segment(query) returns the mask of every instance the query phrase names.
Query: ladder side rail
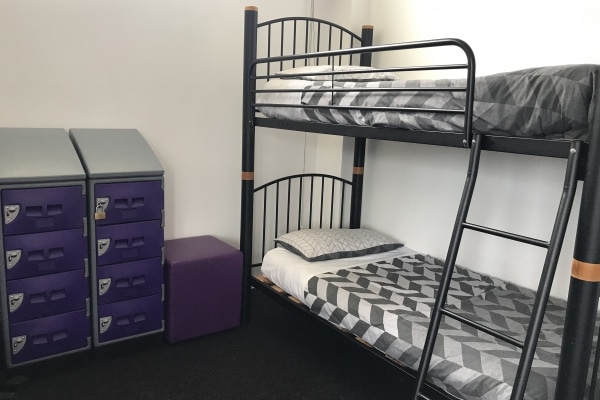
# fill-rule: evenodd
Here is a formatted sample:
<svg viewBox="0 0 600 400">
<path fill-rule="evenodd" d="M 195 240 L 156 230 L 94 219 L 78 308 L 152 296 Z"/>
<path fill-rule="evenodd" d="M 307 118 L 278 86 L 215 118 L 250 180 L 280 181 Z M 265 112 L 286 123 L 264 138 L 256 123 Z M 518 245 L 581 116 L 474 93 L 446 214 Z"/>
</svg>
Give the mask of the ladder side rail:
<svg viewBox="0 0 600 400">
<path fill-rule="evenodd" d="M 427 335 L 418 370 L 415 390 L 412 399 L 417 400 L 419 399 L 421 388 L 426 378 L 434 348 L 437 335 L 441 321 L 442 314 L 441 309 L 445 303 L 453 272 L 463 231 L 463 224 L 466 219 L 473 194 L 478 171 L 480 155 L 483 141 L 481 135 L 475 135 L 471 149 L 467 175 L 458 213 L 453 230 L 452 236 L 444 268 L 435 302 Z"/>
<path fill-rule="evenodd" d="M 561 198 L 554 226 L 549 243 L 549 249 L 546 256 L 527 332 L 512 391 L 511 400 L 523 400 L 540 333 L 548 300 L 553 281 L 571 210 L 577 185 L 577 168 L 581 151 L 581 142 L 575 140 L 571 146 Z"/>
</svg>

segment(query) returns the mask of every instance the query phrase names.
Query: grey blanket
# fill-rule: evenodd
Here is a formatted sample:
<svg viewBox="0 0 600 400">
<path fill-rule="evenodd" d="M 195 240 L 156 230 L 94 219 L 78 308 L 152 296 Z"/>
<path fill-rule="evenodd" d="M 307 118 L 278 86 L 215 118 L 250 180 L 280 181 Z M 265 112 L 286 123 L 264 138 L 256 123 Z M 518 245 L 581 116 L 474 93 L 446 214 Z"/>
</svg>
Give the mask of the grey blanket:
<svg viewBox="0 0 600 400">
<path fill-rule="evenodd" d="M 305 300 L 312 312 L 353 333 L 389 356 L 412 368 L 417 370 L 429 323 L 429 317 L 443 268 L 443 263 L 428 256 L 417 255 L 403 257 L 318 275 L 310 279 L 305 294 Z M 428 379 L 451 394 L 464 399 L 509 400 L 521 352 L 518 348 L 452 319 L 444 318 L 440 328 L 429 372 Z M 519 340 L 524 340 L 534 299 L 534 292 L 457 266 L 448 298 L 447 308 Z M 529 400 L 553 400 L 554 396 L 566 304 L 563 300 L 550 299 L 545 316 L 525 396 Z"/>
<path fill-rule="evenodd" d="M 591 65 L 572 65 L 536 68 L 486 76 L 476 78 L 474 108 L 473 130 L 480 133 L 550 139 L 563 138 L 589 140 L 588 126 L 595 111 L 593 102 L 600 66 Z M 289 116 L 282 116 L 283 108 L 278 108 L 275 114 L 273 108 L 259 108 L 266 116 L 340 124 L 395 127 L 412 130 L 423 130 L 449 132 L 463 132 L 464 117 L 460 115 L 425 112 L 412 112 L 324 109 L 289 109 Z M 369 107 L 391 107 L 464 109 L 465 92 L 338 92 L 303 93 L 300 103 L 308 105 L 339 105 Z M 327 87 L 360 88 L 465 87 L 465 79 L 442 79 L 438 80 L 408 80 L 361 82 L 344 82 L 328 81 L 306 82 L 305 89 L 311 89 Z M 269 103 L 269 98 L 264 93 L 257 96 L 257 103 Z"/>
</svg>

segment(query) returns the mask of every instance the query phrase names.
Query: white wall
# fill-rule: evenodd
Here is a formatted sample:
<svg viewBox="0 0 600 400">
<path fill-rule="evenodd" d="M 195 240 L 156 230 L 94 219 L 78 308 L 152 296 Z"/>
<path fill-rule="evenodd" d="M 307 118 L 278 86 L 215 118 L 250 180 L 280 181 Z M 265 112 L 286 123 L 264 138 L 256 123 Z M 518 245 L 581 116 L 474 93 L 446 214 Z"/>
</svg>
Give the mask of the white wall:
<svg viewBox="0 0 600 400">
<path fill-rule="evenodd" d="M 452 37 L 462 38 L 471 45 L 476 55 L 478 75 L 544 65 L 579 63 L 600 63 L 600 52 L 597 45 L 600 39 L 600 27 L 591 20 L 600 12 L 598 1 L 576 0 L 569 3 L 537 0 L 525 2 L 514 0 L 492 2 L 425 0 L 370 0 L 370 22 L 375 25 L 375 44 Z M 404 241 L 408 246 L 439 257 L 445 257 L 465 177 L 468 154 L 465 150 L 401 143 L 370 142 L 367 149 L 363 225 L 375 227 Z M 566 161 L 552 159 L 485 152 L 482 156 L 481 169 L 469 221 L 547 240 L 550 234 L 562 186 Z M 539 249 L 467 231 L 458 259 L 459 264 L 482 271 L 535 288 L 545 253 Z M 579 187 L 552 294 L 561 297 L 567 296 L 575 229 L 578 216 Z M 381 63 L 389 61 L 383 58 L 375 59 Z"/>
<path fill-rule="evenodd" d="M 240 210 L 242 58 L 244 5 L 259 6 L 259 20 L 291 15 L 309 15 L 310 0 L 285 1 L 269 0 L 206 1 L 188 0 L 26 0 L 2 0 L 0 8 L 0 126 L 23 127 L 137 128 L 155 151 L 165 170 L 166 200 L 166 237 L 170 238 L 211 233 L 237 246 Z M 273 170 L 271 163 L 260 159 L 265 153 L 285 155 L 282 169 L 303 169 L 303 153 L 294 150 L 304 142 L 302 135 L 284 135 L 267 142 L 264 134 L 260 139 L 262 153 L 257 154 L 257 170 Z"/>
</svg>

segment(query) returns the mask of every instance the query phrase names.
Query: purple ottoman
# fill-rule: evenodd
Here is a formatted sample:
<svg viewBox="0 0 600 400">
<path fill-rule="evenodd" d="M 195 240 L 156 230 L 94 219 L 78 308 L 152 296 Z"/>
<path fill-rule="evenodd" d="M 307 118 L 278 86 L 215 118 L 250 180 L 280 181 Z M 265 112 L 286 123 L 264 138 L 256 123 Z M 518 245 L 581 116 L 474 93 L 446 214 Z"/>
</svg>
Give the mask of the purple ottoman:
<svg viewBox="0 0 600 400">
<path fill-rule="evenodd" d="M 166 332 L 167 340 L 171 343 L 239 326 L 241 313 L 242 291 L 242 252 L 211 236 L 199 236 L 165 241 L 166 301 Z"/>
</svg>

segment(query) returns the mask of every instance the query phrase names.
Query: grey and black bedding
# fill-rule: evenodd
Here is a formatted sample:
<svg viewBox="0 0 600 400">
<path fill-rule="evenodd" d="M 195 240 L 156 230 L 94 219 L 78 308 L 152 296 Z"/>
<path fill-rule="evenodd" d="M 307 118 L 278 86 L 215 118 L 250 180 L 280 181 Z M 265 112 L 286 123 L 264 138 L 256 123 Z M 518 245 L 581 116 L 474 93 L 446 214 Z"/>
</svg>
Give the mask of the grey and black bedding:
<svg viewBox="0 0 600 400">
<path fill-rule="evenodd" d="M 314 313 L 336 325 L 351 332 L 395 360 L 417 370 L 430 319 L 429 317 L 443 268 L 443 262 L 427 256 L 416 254 L 385 260 L 316 275 L 309 280 L 305 292 L 304 302 Z M 428 377 L 434 384 L 459 398 L 492 400 L 509 399 L 520 356 L 520 349 L 457 321 L 445 318 L 441 325 Z M 535 295 L 533 291 L 457 266 L 453 278 L 453 282 L 448 297 L 447 308 L 517 339 L 524 340 Z M 553 399 L 560 352 L 566 302 L 551 298 L 548 305 L 525 397 L 530 400 L 544 400 Z"/>
<path fill-rule="evenodd" d="M 473 131 L 477 133 L 516 136 L 544 139 L 572 139 L 587 140 L 589 124 L 594 113 L 593 107 L 594 89 L 599 76 L 600 66 L 584 64 L 536 68 L 475 78 Z M 264 106 L 259 104 L 271 104 L 335 106 L 378 107 L 445 109 L 465 109 L 465 92 L 434 91 L 372 92 L 335 92 L 335 88 L 465 88 L 465 79 L 415 80 L 377 80 L 377 76 L 370 80 L 334 80 L 308 80 L 292 75 L 290 79 L 273 79 L 265 84 L 264 89 L 305 90 L 332 88 L 332 91 L 316 92 L 300 92 L 258 93 L 256 101 L 258 108 L 266 117 L 338 124 L 391 127 L 414 130 L 449 132 L 462 132 L 464 128 L 464 115 L 417 111 L 408 112 L 326 108 L 307 108 Z"/>
</svg>

